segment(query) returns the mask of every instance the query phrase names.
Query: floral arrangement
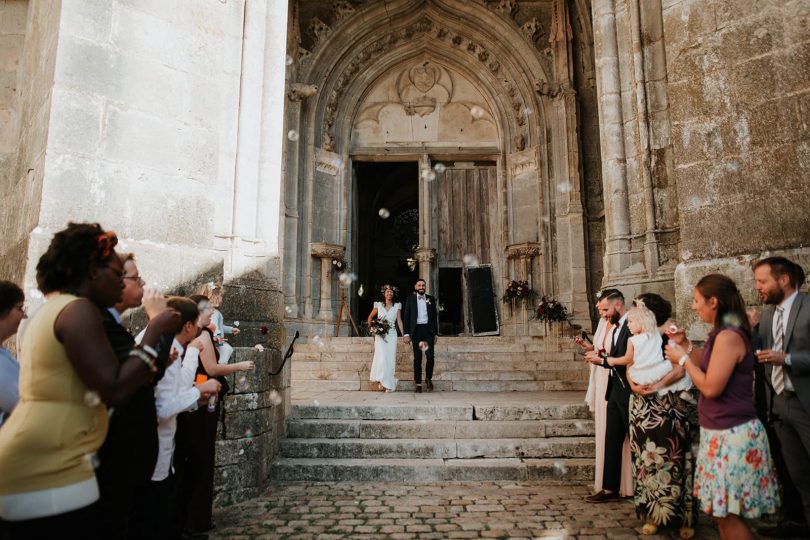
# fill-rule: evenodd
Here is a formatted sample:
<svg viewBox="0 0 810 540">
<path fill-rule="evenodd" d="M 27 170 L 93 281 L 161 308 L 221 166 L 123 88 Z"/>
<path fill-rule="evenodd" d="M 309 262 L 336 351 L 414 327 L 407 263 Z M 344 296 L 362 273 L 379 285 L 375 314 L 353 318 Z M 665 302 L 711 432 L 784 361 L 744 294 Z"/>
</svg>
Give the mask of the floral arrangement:
<svg viewBox="0 0 810 540">
<path fill-rule="evenodd" d="M 385 340 L 391 327 L 390 323 L 387 319 L 383 318 L 378 318 L 371 321 L 368 327 L 369 334 L 377 336 L 378 335 Z"/>
<path fill-rule="evenodd" d="M 517 281 L 513 280 L 509 282 L 501 301 L 508 303 L 516 299 L 532 299 L 536 294 L 529 286 L 528 281 Z"/>
<path fill-rule="evenodd" d="M 536 315 L 538 320 L 549 322 L 560 322 L 568 320 L 569 316 L 570 316 L 566 307 L 555 299 L 543 296 L 536 309 Z"/>
<path fill-rule="evenodd" d="M 383 299 L 385 296 L 385 290 L 387 289 L 391 289 L 395 297 L 397 296 L 399 291 L 398 287 L 386 284 L 380 287 L 380 294 Z"/>
</svg>

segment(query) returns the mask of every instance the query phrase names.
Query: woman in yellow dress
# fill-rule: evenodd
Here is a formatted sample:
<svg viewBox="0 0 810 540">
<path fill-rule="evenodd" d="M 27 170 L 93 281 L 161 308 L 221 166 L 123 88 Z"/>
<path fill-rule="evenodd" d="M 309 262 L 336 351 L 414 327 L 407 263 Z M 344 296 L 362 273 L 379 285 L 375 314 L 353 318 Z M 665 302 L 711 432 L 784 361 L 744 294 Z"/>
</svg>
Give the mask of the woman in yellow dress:
<svg viewBox="0 0 810 540">
<path fill-rule="evenodd" d="M 142 345 L 133 349 L 126 363 L 119 363 L 104 333 L 101 310 L 112 306 L 120 299 L 123 288 L 123 266 L 114 249 L 117 239 L 114 233 L 105 231 L 97 224 L 69 224 L 66 229 L 57 233 L 37 265 L 38 288 L 49 297 L 32 319 L 23 338 L 20 377 L 20 400 L 13 414 L 0 430 L 0 516 L 6 538 L 99 538 L 98 520 L 95 514 L 99 493 L 94 471 L 95 453 L 106 437 L 108 418 L 107 408 L 125 402 L 139 386 L 149 383 L 155 370 L 155 346 L 161 334 L 174 329 L 178 319 L 176 312 L 157 301 L 147 309 L 150 319 Z"/>
</svg>

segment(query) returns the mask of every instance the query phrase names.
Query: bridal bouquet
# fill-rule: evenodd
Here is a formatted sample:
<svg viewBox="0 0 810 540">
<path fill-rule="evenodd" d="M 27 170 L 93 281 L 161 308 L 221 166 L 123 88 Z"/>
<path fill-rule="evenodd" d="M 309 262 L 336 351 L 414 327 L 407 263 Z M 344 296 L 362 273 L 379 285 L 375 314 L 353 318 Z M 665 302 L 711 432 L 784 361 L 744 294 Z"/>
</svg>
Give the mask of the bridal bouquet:
<svg viewBox="0 0 810 540">
<path fill-rule="evenodd" d="M 370 335 L 378 335 L 385 340 L 391 327 L 391 325 L 388 319 L 382 318 L 378 318 L 371 321 L 368 328 Z"/>
</svg>

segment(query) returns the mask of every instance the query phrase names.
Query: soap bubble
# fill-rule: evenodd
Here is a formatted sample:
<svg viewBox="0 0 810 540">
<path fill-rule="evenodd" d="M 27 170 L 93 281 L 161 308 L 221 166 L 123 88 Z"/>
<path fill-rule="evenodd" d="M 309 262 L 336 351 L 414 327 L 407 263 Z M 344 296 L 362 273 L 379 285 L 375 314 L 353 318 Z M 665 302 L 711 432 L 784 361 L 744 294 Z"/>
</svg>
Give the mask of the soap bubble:
<svg viewBox="0 0 810 540">
<path fill-rule="evenodd" d="M 569 182 L 567 181 L 562 181 L 557 184 L 557 191 L 561 193 L 569 193 L 571 190 L 571 186 Z"/>
<path fill-rule="evenodd" d="M 240 326 L 240 322 L 238 321 L 234 321 L 233 326 L 238 328 Z"/>
<path fill-rule="evenodd" d="M 285 306 L 285 313 L 288 315 L 292 314 L 293 309 L 289 306 Z"/>
<path fill-rule="evenodd" d="M 583 424 L 581 421 L 575 421 L 575 426 L 576 430 L 580 431 L 583 430 L 584 425 Z"/>
<path fill-rule="evenodd" d="M 293 130 L 289 130 L 291 131 L 288 131 L 287 138 L 291 141 L 296 141 L 299 139 L 299 135 L 297 131 Z"/>
<path fill-rule="evenodd" d="M 285 64 L 288 66 L 292 65 L 293 63 L 293 58 L 289 55 L 286 56 Z"/>
<path fill-rule="evenodd" d="M 735 327 L 740 327 L 742 324 L 742 320 L 737 314 L 733 313 L 726 313 L 722 318 L 722 322 L 724 326 Z"/>
<path fill-rule="evenodd" d="M 318 400 L 316 399 L 313 401 L 314 405 L 319 406 L 320 404 Z"/>
<path fill-rule="evenodd" d="M 440 174 L 446 171 L 446 166 L 442 163 L 440 162 L 435 164 L 433 168 L 435 172 Z"/>
<path fill-rule="evenodd" d="M 341 273 L 339 276 L 339 281 L 342 287 L 346 287 L 350 286 L 352 282 L 354 282 L 357 278 L 356 274 L 352 273 Z"/>
<path fill-rule="evenodd" d="M 481 263 L 479 259 L 476 255 L 472 254 L 465 254 L 463 257 L 463 262 L 465 266 L 477 266 Z"/>
<path fill-rule="evenodd" d="M 244 455 L 244 449 L 240 449 L 238 454 L 241 456 L 242 455 Z"/>
<path fill-rule="evenodd" d="M 471 114 L 474 119 L 479 119 L 483 118 L 486 113 L 485 112 L 481 107 L 477 106 L 473 106 L 470 110 Z"/>
<path fill-rule="evenodd" d="M 312 343 L 320 347 L 323 347 L 324 345 L 322 340 L 320 336 L 317 335 L 312 338 Z"/>
<path fill-rule="evenodd" d="M 522 112 L 524 116 L 528 116 L 532 114 L 533 112 L 532 108 L 527 106 L 522 109 Z"/>
<path fill-rule="evenodd" d="M 86 459 L 93 469 L 97 469 L 100 465 L 100 460 L 97 454 L 95 453 L 89 453 L 85 455 L 85 459 Z"/>
<path fill-rule="evenodd" d="M 281 395 L 278 391 L 275 390 L 271 390 L 269 397 L 270 401 L 271 401 L 272 405 L 278 405 L 282 403 L 283 399 Z"/>
<path fill-rule="evenodd" d="M 255 350 L 261 352 L 265 351 L 264 350 L 264 346 L 261 344 L 256 344 L 254 347 Z"/>
<path fill-rule="evenodd" d="M 390 213 L 388 209 L 384 208 L 380 208 L 378 212 L 379 216 L 383 219 L 387 219 L 390 217 Z"/>
<path fill-rule="evenodd" d="M 427 181 L 431 181 L 435 180 L 436 176 L 436 173 L 431 169 L 427 168 L 420 170 L 420 178 Z"/>
<path fill-rule="evenodd" d="M 364 289 L 362 284 L 361 284 L 357 292 L 358 296 L 361 297 L 364 295 Z"/>
<path fill-rule="evenodd" d="M 426 351 L 429 349 L 429 345 L 427 341 L 420 341 L 419 343 L 419 347 L 422 352 Z"/>
<path fill-rule="evenodd" d="M 98 393 L 94 391 L 87 391 L 84 395 L 84 401 L 87 406 L 92 408 L 101 405 L 101 399 Z"/>
<path fill-rule="evenodd" d="M 250 439 L 252 439 L 254 435 L 253 432 L 254 431 L 250 428 L 248 428 L 244 433 L 244 437 Z"/>
<path fill-rule="evenodd" d="M 563 475 L 567 473 L 568 469 L 565 465 L 565 464 L 559 461 L 555 461 L 554 463 L 554 467 L 555 469 L 558 473 Z"/>
</svg>

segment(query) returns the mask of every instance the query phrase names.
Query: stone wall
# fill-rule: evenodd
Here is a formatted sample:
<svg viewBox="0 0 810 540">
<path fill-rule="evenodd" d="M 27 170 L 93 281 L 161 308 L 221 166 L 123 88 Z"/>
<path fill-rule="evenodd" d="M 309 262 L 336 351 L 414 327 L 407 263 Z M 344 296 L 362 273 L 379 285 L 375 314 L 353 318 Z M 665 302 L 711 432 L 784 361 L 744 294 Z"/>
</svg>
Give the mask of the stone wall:
<svg viewBox="0 0 810 540">
<path fill-rule="evenodd" d="M 0 109 L 0 227 L 4 239 L 0 248 L 0 277 L 20 282 L 24 273 L 30 233 L 38 223 L 42 186 L 46 163 L 46 149 L 51 113 L 51 99 L 61 6 L 60 0 L 49 2 L 10 1 L 0 5 Z M 24 34 L 21 48 L 21 30 Z"/>
<path fill-rule="evenodd" d="M 698 278 L 710 271 L 721 271 L 733 276 L 751 304 L 755 302 L 750 260 L 766 253 L 785 253 L 810 268 L 810 181 L 810 129 L 810 4 L 805 0 L 734 1 L 672 0 L 663 3 L 663 19 L 674 152 L 673 175 L 677 183 L 681 228 L 681 263 L 676 273 L 679 308 L 688 308 L 690 290 Z"/>
</svg>

